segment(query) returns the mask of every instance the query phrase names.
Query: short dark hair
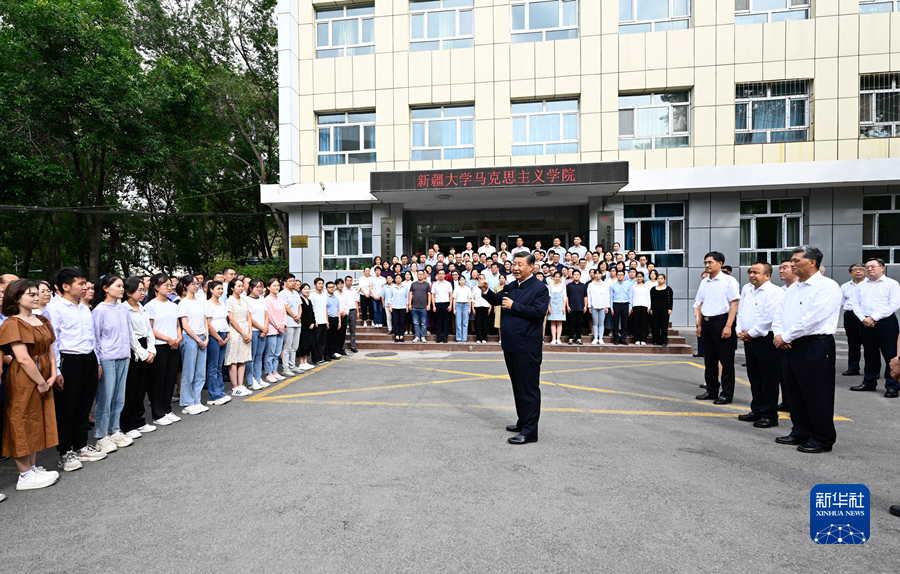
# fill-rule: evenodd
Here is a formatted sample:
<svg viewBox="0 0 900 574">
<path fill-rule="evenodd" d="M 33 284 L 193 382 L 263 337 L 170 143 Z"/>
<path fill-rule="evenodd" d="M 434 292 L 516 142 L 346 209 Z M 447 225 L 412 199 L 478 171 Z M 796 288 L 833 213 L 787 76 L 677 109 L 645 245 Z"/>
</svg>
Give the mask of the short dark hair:
<svg viewBox="0 0 900 574">
<path fill-rule="evenodd" d="M 143 283 L 143 276 L 131 276 L 124 280 L 124 291 L 121 299 L 124 303 L 132 293 L 137 292 Z M 44 283 L 42 280 L 38 283 Z"/>
<path fill-rule="evenodd" d="M 865 263 L 867 263 L 873 261 L 877 262 L 881 267 L 885 267 L 885 263 L 883 259 L 875 257 L 871 257 L 867 259 L 866 259 Z"/>
<path fill-rule="evenodd" d="M 314 279 L 313 282 L 314 285 L 320 282 L 324 282 L 324 279 L 320 277 L 318 277 Z"/>
<path fill-rule="evenodd" d="M 336 284 L 332 281 L 328 281 L 325 285 L 325 287 L 329 286 L 329 285 L 333 286 Z"/>
<path fill-rule="evenodd" d="M 616 274 L 617 275 L 621 273 L 621 274 L 625 275 L 625 271 L 621 269 L 617 269 Z"/>
<path fill-rule="evenodd" d="M 340 278 L 337 278 L 335 281 L 335 285 L 344 285 L 344 280 Z"/>
<path fill-rule="evenodd" d="M 492 268 L 497 267 L 499 270 L 499 263 L 495 261 L 489 266 Z"/>
<path fill-rule="evenodd" d="M 62 267 L 54 276 L 54 288 L 60 293 L 64 293 L 63 285 L 71 285 L 78 279 L 87 279 L 86 274 L 78 268 L 72 267 Z"/>
<path fill-rule="evenodd" d="M 574 276 L 575 273 L 578 273 L 580 277 L 581 273 L 580 270 L 576 269 L 572 272 Z"/>
<path fill-rule="evenodd" d="M 785 259 L 784 259 L 780 262 L 779 266 L 785 263 L 791 263 L 791 259 L 789 258 Z"/>
<path fill-rule="evenodd" d="M 764 270 L 764 273 L 771 275 L 773 271 L 772 265 L 768 263 L 768 262 L 760 260 L 756 260 L 751 266 L 756 265 L 762 265 Z"/>
<path fill-rule="evenodd" d="M 859 267 L 865 269 L 864 264 L 860 263 L 856 263 L 848 267 L 850 268 L 847 270 L 852 273 L 853 269 Z"/>
<path fill-rule="evenodd" d="M 642 271 L 638 271 L 637 273 L 636 271 L 636 276 L 642 276 L 640 277 L 644 278 L 644 273 Z"/>
<path fill-rule="evenodd" d="M 5 292 L 3 301 L 1 313 L 7 317 L 11 317 L 19 313 L 19 302 L 22 296 L 28 289 L 33 288 L 38 289 L 37 283 L 29 279 L 19 279 L 10 282 Z"/>
<path fill-rule="evenodd" d="M 223 276 L 228 270 L 237 271 L 232 267 L 225 267 L 222 272 Z"/>
<path fill-rule="evenodd" d="M 817 247 L 809 245 L 805 245 L 793 249 L 791 254 L 802 254 L 803 258 L 813 260 L 816 269 L 819 269 L 824 258 L 823 252 Z"/>
<path fill-rule="evenodd" d="M 515 253 L 514 258 L 526 258 L 526 263 L 530 265 L 534 265 L 535 261 L 533 254 L 522 251 Z"/>
<path fill-rule="evenodd" d="M 722 268 L 722 270 L 730 274 L 733 270 L 732 266 L 728 265 L 723 265 Z"/>
<path fill-rule="evenodd" d="M 720 252 L 716 251 L 711 251 L 704 256 L 704 260 L 709 257 L 711 257 L 717 262 L 724 265 L 725 261 L 725 255 Z"/>
</svg>

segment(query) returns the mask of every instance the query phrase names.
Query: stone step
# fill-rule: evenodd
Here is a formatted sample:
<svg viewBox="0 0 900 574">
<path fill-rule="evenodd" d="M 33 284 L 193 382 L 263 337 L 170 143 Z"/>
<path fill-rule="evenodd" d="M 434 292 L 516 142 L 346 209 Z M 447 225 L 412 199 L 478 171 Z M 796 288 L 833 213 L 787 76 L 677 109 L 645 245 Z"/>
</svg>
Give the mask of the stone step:
<svg viewBox="0 0 900 574">
<path fill-rule="evenodd" d="M 438 344 L 433 342 L 419 343 L 413 343 L 409 337 L 405 343 L 357 341 L 357 349 L 361 351 L 377 350 L 396 351 L 462 352 L 502 352 L 500 344 L 490 342 L 483 344 L 454 342 L 451 338 L 451 342 Z M 660 355 L 692 355 L 692 347 L 688 345 L 671 344 L 666 347 L 650 345 L 645 346 L 625 345 L 564 345 L 543 345 L 543 352 L 548 353 L 614 353 Z"/>
</svg>

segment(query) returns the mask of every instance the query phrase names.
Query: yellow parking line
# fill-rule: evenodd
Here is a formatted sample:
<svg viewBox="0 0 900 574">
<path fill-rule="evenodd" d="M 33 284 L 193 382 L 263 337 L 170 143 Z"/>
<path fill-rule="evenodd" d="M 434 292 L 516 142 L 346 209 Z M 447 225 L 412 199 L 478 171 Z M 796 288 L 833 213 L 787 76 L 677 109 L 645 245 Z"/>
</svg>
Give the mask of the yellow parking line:
<svg viewBox="0 0 900 574">
<path fill-rule="evenodd" d="M 346 393 L 367 391 L 386 390 L 418 386 L 431 385 L 477 380 L 481 380 L 501 377 L 482 376 L 448 380 L 435 381 L 393 385 L 351 389 L 339 389 L 335 390 L 311 392 L 291 395 L 282 395 L 274 397 L 267 397 L 266 400 L 277 400 L 287 398 L 291 398 Z"/>
<path fill-rule="evenodd" d="M 320 371 L 334 364 L 333 362 L 325 365 L 292 378 L 290 378 L 280 383 L 258 392 L 249 398 L 244 400 L 252 402 L 263 400 L 268 395 L 283 388 L 289 384 L 305 377 L 314 372 Z"/>
</svg>

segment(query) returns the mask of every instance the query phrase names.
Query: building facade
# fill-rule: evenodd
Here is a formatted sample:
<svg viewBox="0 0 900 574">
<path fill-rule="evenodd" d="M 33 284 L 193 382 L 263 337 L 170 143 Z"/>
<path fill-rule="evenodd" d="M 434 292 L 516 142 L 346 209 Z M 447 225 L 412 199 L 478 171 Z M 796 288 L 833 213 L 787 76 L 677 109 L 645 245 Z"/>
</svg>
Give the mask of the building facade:
<svg viewBox="0 0 900 574">
<path fill-rule="evenodd" d="M 889 262 L 888 274 L 900 280 L 900 2 L 851 0 L 379 0 L 368 2 L 282 0 L 279 5 L 280 184 L 261 187 L 262 201 L 290 214 L 290 270 L 305 279 L 354 275 L 376 255 L 415 253 L 434 243 L 460 251 L 469 240 L 477 247 L 486 234 L 495 246 L 522 236 L 528 245 L 560 236 L 565 246 L 578 234 L 589 247 L 614 241 L 647 255 L 666 271 L 676 295 L 673 325 L 692 324 L 691 307 L 706 251 L 720 250 L 736 271 L 761 258 L 777 264 L 794 245 L 813 244 L 824 249 L 828 274 L 843 283 L 849 265 L 874 254 Z"/>
</svg>

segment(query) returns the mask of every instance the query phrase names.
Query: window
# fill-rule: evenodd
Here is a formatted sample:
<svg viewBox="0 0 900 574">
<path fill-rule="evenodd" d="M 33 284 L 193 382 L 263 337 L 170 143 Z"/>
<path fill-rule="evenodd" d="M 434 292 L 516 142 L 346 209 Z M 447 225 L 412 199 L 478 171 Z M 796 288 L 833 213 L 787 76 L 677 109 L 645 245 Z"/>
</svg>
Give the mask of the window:
<svg viewBox="0 0 900 574">
<path fill-rule="evenodd" d="M 736 88 L 735 119 L 735 144 L 809 141 L 810 108 L 809 83 L 805 79 L 783 82 L 743 84 L 738 84 Z"/>
<path fill-rule="evenodd" d="M 512 0 L 511 11 L 511 43 L 521 43 L 547 41 L 574 38 L 578 38 L 578 9 L 577 0 Z"/>
<path fill-rule="evenodd" d="M 412 148 L 411 157 L 412 161 L 474 158 L 474 105 L 448 106 L 429 108 L 417 108 L 411 110 L 412 126 Z"/>
<path fill-rule="evenodd" d="M 735 25 L 809 19 L 810 0 L 735 0 Z"/>
<path fill-rule="evenodd" d="M 329 165 L 365 163 L 372 163 L 376 161 L 375 142 L 375 111 L 368 112 L 356 112 L 317 114 L 317 124 L 319 145 L 318 165 Z"/>
<path fill-rule="evenodd" d="M 802 209 L 803 203 L 801 198 L 775 199 L 745 200 L 740 202 L 740 266 L 750 266 L 756 261 L 766 261 L 775 266 L 791 256 L 791 249 L 802 245 Z"/>
<path fill-rule="evenodd" d="M 352 4 L 339 8 L 317 9 L 316 14 L 316 26 L 317 58 L 330 58 L 374 53 L 374 4 Z"/>
<path fill-rule="evenodd" d="M 330 212 L 322 214 L 322 242 L 323 270 L 359 270 L 371 265 L 373 257 L 372 236 L 372 212 Z"/>
<path fill-rule="evenodd" d="M 882 258 L 886 263 L 900 263 L 900 196 L 863 196 L 863 259 L 874 257 Z"/>
<path fill-rule="evenodd" d="M 861 14 L 885 12 L 900 11 L 900 4 L 896 1 L 864 0 L 859 0 L 859 13 Z"/>
<path fill-rule="evenodd" d="M 625 250 L 635 250 L 638 255 L 647 255 L 649 261 L 660 267 L 684 267 L 684 203 L 645 203 L 643 204 L 625 204 L 624 209 L 625 231 Z"/>
<path fill-rule="evenodd" d="M 688 29 L 690 25 L 690 0 L 619 0 L 619 34 L 624 34 L 683 29 Z"/>
<path fill-rule="evenodd" d="M 900 137 L 900 73 L 860 75 L 860 138 Z"/>
<path fill-rule="evenodd" d="M 689 92 L 667 92 L 665 93 L 629 95 L 619 96 L 619 150 L 663 149 L 667 148 L 688 147 L 690 143 Z"/>
<path fill-rule="evenodd" d="M 410 0 L 411 20 L 411 51 L 424 51 L 470 47 L 474 46 L 473 27 L 473 0 Z"/>
<path fill-rule="evenodd" d="M 511 104 L 513 125 L 512 134 L 512 156 L 531 155 L 578 153 L 578 99 L 551 100 L 532 102 L 515 102 Z"/>
</svg>

